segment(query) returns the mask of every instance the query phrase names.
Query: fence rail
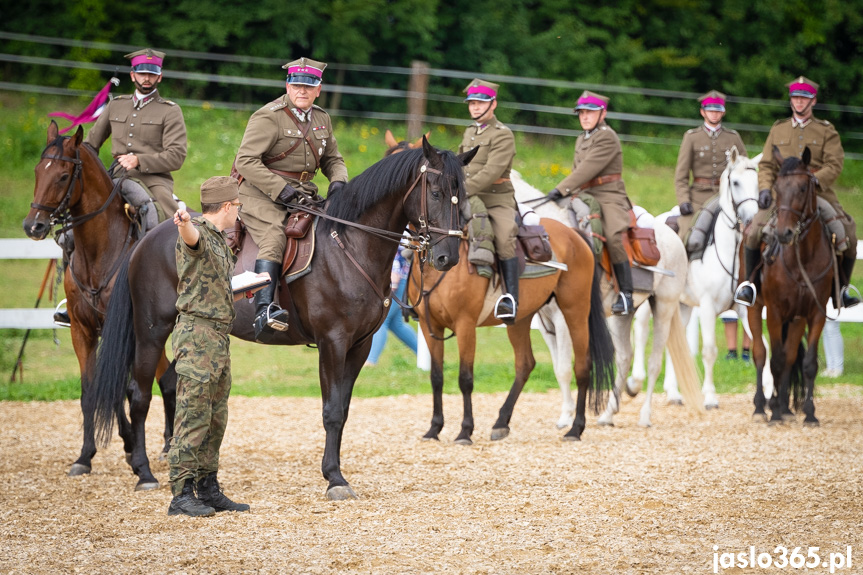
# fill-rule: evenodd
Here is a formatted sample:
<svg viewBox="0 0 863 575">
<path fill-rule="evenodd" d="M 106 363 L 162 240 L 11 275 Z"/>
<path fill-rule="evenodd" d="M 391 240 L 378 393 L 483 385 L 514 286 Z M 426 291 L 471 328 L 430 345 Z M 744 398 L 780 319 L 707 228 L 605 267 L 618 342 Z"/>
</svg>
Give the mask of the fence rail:
<svg viewBox="0 0 863 575">
<path fill-rule="evenodd" d="M 0 239 L 0 259 L 45 259 L 54 260 L 62 257 L 62 249 L 53 241 L 42 241 L 38 242 L 28 239 Z M 54 309 L 14 308 L 0 310 L 0 329 L 52 329 L 57 328 L 53 322 Z"/>
</svg>

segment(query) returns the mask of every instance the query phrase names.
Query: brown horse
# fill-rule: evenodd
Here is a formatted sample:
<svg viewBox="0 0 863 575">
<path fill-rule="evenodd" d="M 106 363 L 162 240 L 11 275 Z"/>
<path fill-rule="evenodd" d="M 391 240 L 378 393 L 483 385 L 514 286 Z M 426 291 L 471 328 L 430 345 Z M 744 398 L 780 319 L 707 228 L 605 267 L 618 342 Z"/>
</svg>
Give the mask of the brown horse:
<svg viewBox="0 0 863 575">
<path fill-rule="evenodd" d="M 91 472 L 91 461 L 96 452 L 94 436 L 92 391 L 92 367 L 108 301 L 113 288 L 116 273 L 139 235 L 139 227 L 126 215 L 123 198 L 93 149 L 82 145 L 83 130 L 80 126 L 73 137 L 60 136 L 57 124 L 51 120 L 47 133 L 47 144 L 35 169 L 34 201 L 22 225 L 27 236 L 38 241 L 44 239 L 59 225 L 58 233 L 74 230 L 75 249 L 66 267 L 64 279 L 72 341 L 81 373 L 81 400 L 84 436 L 80 456 L 70 468 L 70 477 Z M 173 427 L 173 381 L 170 376 L 159 381 L 165 401 L 166 417 L 165 444 L 167 448 Z M 132 450 L 132 438 L 128 421 L 122 411 L 117 414 L 120 432 L 128 458 Z M 159 372 L 160 377 L 168 369 L 167 361 L 163 356 Z"/>
<path fill-rule="evenodd" d="M 826 306 L 834 279 L 834 257 L 833 248 L 818 213 L 816 199 L 816 179 L 809 166 L 811 154 L 807 146 L 801 158 L 792 157 L 783 159 L 775 146 L 774 157 L 781 167 L 775 183 L 777 214 L 774 240 L 768 240 L 761 276 L 761 287 L 754 305 L 748 309 L 748 322 L 753 338 L 753 356 L 757 370 L 757 387 L 754 399 L 755 409 L 754 418 L 766 419 L 765 404 L 761 375 L 766 359 L 766 349 L 762 340 L 762 307 L 767 306 L 767 325 L 770 341 L 771 358 L 770 367 L 776 386 L 770 405 L 772 412 L 770 423 L 782 423 L 783 415 L 787 415 L 790 395 L 793 387 L 795 410 L 802 403 L 805 416 L 804 425 L 818 425 L 813 398 L 817 363 L 818 342 L 826 319 Z"/>
<path fill-rule="evenodd" d="M 554 220 L 542 218 L 541 223 L 547 230 L 556 261 L 567 265 L 568 271 L 555 270 L 546 276 L 520 280 L 518 313 L 515 324 L 507 327 L 507 333 L 515 354 L 515 379 L 492 430 L 491 439 L 506 438 L 515 404 L 535 364 L 530 338 L 531 320 L 539 309 L 554 298 L 562 311 L 571 337 L 575 373 L 578 391 L 575 421 L 564 439 L 579 440 L 586 424 L 585 411 L 589 391 L 595 413 L 605 405 L 605 392 L 613 387 L 613 346 L 605 320 L 598 279 L 594 274 L 594 257 L 587 241 L 575 231 Z M 463 421 L 456 443 L 469 445 L 474 428 L 471 395 L 474 386 L 473 367 L 476 349 L 476 328 L 502 324 L 493 314 L 488 301 L 495 302 L 494 290 L 489 290 L 490 280 L 477 274 L 467 259 L 467 242 L 462 240 L 460 263 L 445 273 L 426 268 L 423 274 L 415 265 L 412 269 L 408 289 L 408 300 L 418 302 L 421 291 L 423 299 L 416 309 L 431 355 L 431 382 L 433 393 L 433 418 L 424 439 L 437 439 L 444 424 L 442 404 L 443 380 L 444 329 L 451 329 L 457 338 L 459 351 L 459 385 L 463 398 Z"/>
</svg>

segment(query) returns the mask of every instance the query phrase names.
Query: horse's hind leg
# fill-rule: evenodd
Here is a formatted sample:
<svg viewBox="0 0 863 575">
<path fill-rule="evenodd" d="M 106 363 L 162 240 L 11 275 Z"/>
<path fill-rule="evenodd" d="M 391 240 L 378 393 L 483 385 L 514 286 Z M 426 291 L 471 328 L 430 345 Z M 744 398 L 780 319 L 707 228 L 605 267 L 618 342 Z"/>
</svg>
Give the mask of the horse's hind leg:
<svg viewBox="0 0 863 575">
<path fill-rule="evenodd" d="M 605 410 L 598 418 L 598 425 L 614 426 L 613 417 L 619 410 L 619 403 L 622 389 L 624 388 L 632 360 L 632 350 L 630 337 L 631 321 L 632 316 L 612 316 L 607 318 L 608 326 L 614 343 L 616 370 L 614 393 L 609 395 L 609 399 Z"/>
<path fill-rule="evenodd" d="M 131 465 L 134 472 L 139 478 L 135 490 L 138 491 L 158 488 L 159 484 L 151 471 L 146 451 L 145 430 L 145 424 L 152 396 L 152 387 L 157 365 L 164 349 L 164 338 L 161 345 L 154 344 L 149 346 L 139 341 L 136 347 L 136 353 L 131 382 L 130 416 L 134 442 L 132 452 Z"/>
<path fill-rule="evenodd" d="M 568 328 L 562 313 L 554 300 L 538 311 L 540 318 L 540 331 L 550 351 L 554 373 L 561 392 L 561 413 L 556 425 L 559 430 L 572 426 L 574 420 L 575 406 L 571 391 L 571 383 L 573 374 L 571 353 L 572 346 L 569 336 Z"/>
<path fill-rule="evenodd" d="M 641 390 L 647 377 L 647 373 L 645 370 L 645 356 L 646 348 L 649 332 L 649 323 L 651 315 L 651 305 L 642 305 L 635 311 L 633 322 L 633 360 L 631 376 L 627 380 L 626 392 L 633 397 Z"/>
<path fill-rule="evenodd" d="M 71 326 L 73 346 L 78 358 L 81 375 L 81 398 L 80 402 L 83 416 L 83 441 L 79 456 L 69 469 L 68 476 L 76 476 L 91 473 L 92 459 L 96 453 L 94 416 L 95 412 L 95 390 L 91 380 L 93 368 L 91 358 L 95 357 L 97 341 L 95 333 L 91 333 L 80 321 L 74 321 Z"/>
<path fill-rule="evenodd" d="M 160 453 L 159 460 L 166 460 L 170 447 L 170 443 L 173 436 L 176 405 L 176 393 L 177 375 L 175 369 L 176 362 L 167 363 L 167 357 L 163 354 L 157 374 L 159 387 L 161 392 L 165 417 L 164 444 L 162 452 Z M 162 364 L 166 365 L 163 370 Z"/>
<path fill-rule="evenodd" d="M 530 338 L 530 325 L 532 316 L 521 319 L 514 325 L 507 328 L 507 333 L 515 354 L 515 378 L 513 384 L 504 404 L 500 409 L 498 418 L 493 427 L 491 437 L 492 441 L 502 439 L 509 434 L 509 424 L 516 403 L 520 394 L 536 363 L 532 350 Z"/>
</svg>

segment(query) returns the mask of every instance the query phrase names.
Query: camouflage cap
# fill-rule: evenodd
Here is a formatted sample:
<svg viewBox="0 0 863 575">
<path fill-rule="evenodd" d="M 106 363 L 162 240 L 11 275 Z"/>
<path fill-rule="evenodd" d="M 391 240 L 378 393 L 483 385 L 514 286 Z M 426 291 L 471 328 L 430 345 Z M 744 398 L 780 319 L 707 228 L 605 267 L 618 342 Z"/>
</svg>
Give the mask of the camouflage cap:
<svg viewBox="0 0 863 575">
<path fill-rule="evenodd" d="M 712 90 L 698 99 L 702 109 L 709 111 L 717 111 L 724 112 L 726 111 L 725 107 L 726 95 L 715 90 Z"/>
<path fill-rule="evenodd" d="M 322 74 L 327 64 L 303 57 L 283 65 L 282 68 L 288 70 L 287 80 L 287 84 L 300 84 L 314 87 L 320 85 L 322 81 Z"/>
<path fill-rule="evenodd" d="M 161 75 L 162 71 L 162 64 L 166 53 L 147 48 L 127 54 L 124 57 L 130 60 L 132 65 L 132 72 L 145 73 L 149 73 Z"/>
<path fill-rule="evenodd" d="M 799 76 L 791 82 L 785 85 L 789 88 L 789 96 L 799 96 L 809 98 L 815 98 L 819 87 L 820 86 L 816 83 L 803 76 Z"/>
<path fill-rule="evenodd" d="M 496 99 L 499 86 L 500 85 L 479 79 L 473 79 L 463 91 L 467 96 L 464 101 L 478 100 L 481 101 L 491 101 Z"/>
<path fill-rule="evenodd" d="M 576 107 L 574 109 L 577 111 L 582 109 L 591 110 L 598 110 L 607 109 L 610 100 L 608 97 L 589 91 L 585 90 L 577 101 Z"/>
<path fill-rule="evenodd" d="M 238 192 L 239 188 L 239 183 L 235 178 L 228 176 L 216 176 L 208 179 L 200 186 L 201 204 L 216 204 L 236 200 L 239 196 Z"/>
</svg>

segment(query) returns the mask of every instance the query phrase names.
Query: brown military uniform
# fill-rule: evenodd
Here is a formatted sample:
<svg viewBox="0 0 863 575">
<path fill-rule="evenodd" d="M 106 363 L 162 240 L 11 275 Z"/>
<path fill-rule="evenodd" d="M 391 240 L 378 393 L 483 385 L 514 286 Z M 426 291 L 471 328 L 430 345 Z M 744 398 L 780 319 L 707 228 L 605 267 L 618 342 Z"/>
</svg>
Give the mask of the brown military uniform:
<svg viewBox="0 0 863 575">
<path fill-rule="evenodd" d="M 856 226 L 852 218 L 844 212 L 833 188 L 843 168 L 844 162 L 844 152 L 838 132 L 830 122 L 811 117 L 804 125 L 797 124 L 792 118 L 787 118 L 774 123 L 764 144 L 763 155 L 759 165 L 759 190 L 772 189 L 780 168 L 774 159 L 773 147 L 777 146 L 782 157 L 801 157 L 807 146 L 811 154 L 810 167 L 818 180 L 816 188 L 817 194 L 829 202 L 843 218 L 843 222 L 850 244 L 844 255 L 856 258 Z M 753 229 L 758 231 L 749 235 L 746 240 L 747 247 L 757 250 L 761 239 L 760 231 L 772 210 L 760 210 L 755 219 Z"/>
<path fill-rule="evenodd" d="M 173 197 L 173 179 L 171 173 L 180 169 L 187 154 L 187 135 L 182 111 L 176 103 L 162 98 L 156 91 L 151 98 L 146 98 L 140 109 L 136 108 L 131 94 L 119 96 L 110 101 L 87 135 L 85 142 L 97 150 L 111 137 L 111 154 L 115 157 L 131 153 L 138 157 L 139 167 L 128 172 L 129 177 L 140 179 L 149 189 L 166 213 L 173 213 L 178 207 Z"/>
<path fill-rule="evenodd" d="M 602 220 L 611 262 L 618 263 L 629 261 L 622 243 L 622 234 L 627 230 L 629 223 L 629 211 L 633 207 L 626 193 L 623 180 L 619 179 L 623 165 L 621 143 L 615 131 L 602 121 L 590 133 L 584 132 L 578 136 L 575 146 L 575 153 L 572 172 L 555 187 L 565 196 L 576 195 L 583 191 L 595 197 L 602 207 Z M 610 176 L 615 180 L 604 183 L 596 182 L 597 178 Z"/>
<path fill-rule="evenodd" d="M 737 131 L 721 127 L 713 132 L 703 125 L 689 130 L 685 133 L 679 152 L 675 174 L 675 190 L 678 205 L 688 202 L 692 204 L 693 214 L 686 216 L 681 215 L 678 221 L 680 238 L 684 238 L 692 224 L 695 215 L 711 197 L 719 193 L 719 179 L 727 164 L 726 152 L 735 146 L 740 154 L 747 156 L 746 149 Z M 693 179 L 690 184 L 690 173 Z"/>
<path fill-rule="evenodd" d="M 513 159 L 516 153 L 513 132 L 493 115 L 488 122 L 480 126 L 474 123 L 467 127 L 457 152 L 462 153 L 478 147 L 478 152 L 464 169 L 466 191 L 473 209 L 474 202 L 479 200 L 489 216 L 493 232 L 495 251 L 500 259 L 509 259 L 515 257 L 515 244 L 518 231 L 516 221 L 517 206 L 514 189 L 510 177 Z"/>
<path fill-rule="evenodd" d="M 314 145 L 314 149 L 305 139 L 288 155 L 278 161 L 265 165 L 262 160 L 275 157 L 290 149 L 303 134 L 295 122 L 290 97 L 286 94 L 256 111 L 249 120 L 236 160 L 236 169 L 244 178 L 240 188 L 240 198 L 243 203 L 242 218 L 260 250 L 257 258 L 281 263 L 286 243 L 283 231 L 287 220 L 287 208 L 274 202 L 287 183 L 299 191 L 313 196 L 319 189 L 311 180 L 319 168 L 330 182 L 348 180 L 347 168 L 339 151 L 329 115 L 320 107 L 314 105 L 310 111 L 311 127 L 308 116 L 300 125 L 309 128 L 306 136 Z M 271 169 L 296 174 L 296 177 L 276 174 Z"/>
</svg>

